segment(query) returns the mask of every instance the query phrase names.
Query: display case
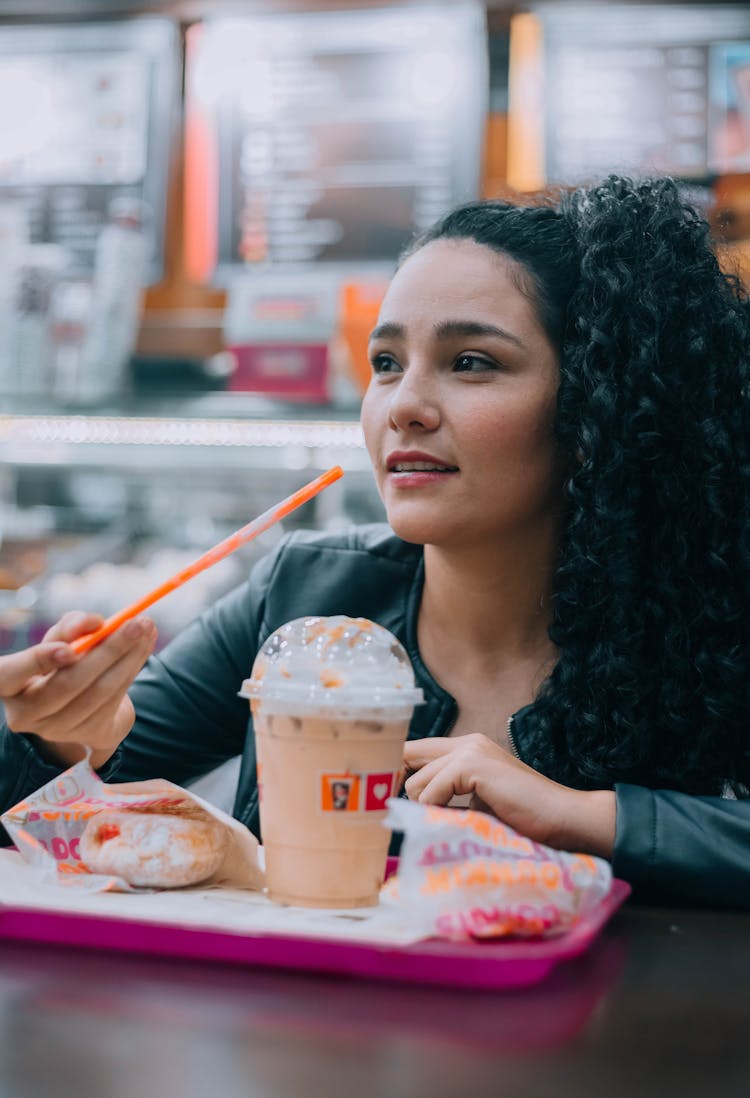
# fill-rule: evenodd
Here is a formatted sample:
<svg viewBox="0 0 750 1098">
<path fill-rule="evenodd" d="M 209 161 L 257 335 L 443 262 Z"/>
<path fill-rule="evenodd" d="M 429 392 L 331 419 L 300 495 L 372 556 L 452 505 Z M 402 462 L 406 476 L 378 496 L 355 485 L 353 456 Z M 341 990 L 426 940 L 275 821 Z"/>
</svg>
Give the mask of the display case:
<svg viewBox="0 0 750 1098">
<path fill-rule="evenodd" d="M 107 615 L 141 595 L 246 522 L 333 464 L 341 464 L 346 476 L 277 527 L 152 608 L 162 644 L 226 590 L 246 576 L 254 560 L 273 546 L 285 530 L 298 527 L 328 530 L 384 518 L 355 411 L 283 407 L 257 397 L 218 392 L 190 397 L 142 400 L 87 416 L 57 414 L 27 407 L 0 416 L 0 650 L 10 650 L 36 639 L 64 611 L 77 606 Z"/>
</svg>

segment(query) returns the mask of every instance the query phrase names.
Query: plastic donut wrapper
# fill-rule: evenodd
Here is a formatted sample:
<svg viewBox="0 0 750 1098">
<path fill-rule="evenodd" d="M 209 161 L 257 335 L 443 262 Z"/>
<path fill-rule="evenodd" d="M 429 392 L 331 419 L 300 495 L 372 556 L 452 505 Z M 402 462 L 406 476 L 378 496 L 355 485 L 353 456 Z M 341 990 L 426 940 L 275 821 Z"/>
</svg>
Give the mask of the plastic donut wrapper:
<svg viewBox="0 0 750 1098">
<path fill-rule="evenodd" d="M 248 829 L 216 807 L 171 782 L 162 779 L 116 784 L 104 784 L 85 759 L 74 765 L 1 816 L 1 820 L 22 857 L 34 868 L 41 882 L 91 891 L 138 891 L 185 887 L 194 885 L 263 890 L 264 876 L 259 859 L 259 843 Z"/>
<path fill-rule="evenodd" d="M 388 802 L 387 826 L 404 833 L 397 874 L 387 880 L 381 892 L 381 901 L 401 909 L 412 927 L 424 935 L 453 939 L 508 937 L 547 937 L 565 933 L 609 893 L 613 879 L 610 863 L 598 857 L 554 849 L 526 837 L 489 814 L 475 810 L 432 806 L 393 797 Z"/>
</svg>

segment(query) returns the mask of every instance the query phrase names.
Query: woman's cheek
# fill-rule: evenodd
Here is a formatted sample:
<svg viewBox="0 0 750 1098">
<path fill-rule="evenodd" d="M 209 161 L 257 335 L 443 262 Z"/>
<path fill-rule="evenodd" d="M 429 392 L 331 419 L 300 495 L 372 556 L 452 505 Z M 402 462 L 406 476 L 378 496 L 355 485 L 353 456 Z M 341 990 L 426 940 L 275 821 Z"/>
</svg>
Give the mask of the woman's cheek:
<svg viewBox="0 0 750 1098">
<path fill-rule="evenodd" d="M 365 444 L 379 490 L 382 496 L 382 473 L 378 456 L 382 448 L 382 441 L 385 419 L 385 410 L 382 406 L 382 400 L 378 401 L 372 381 L 363 398 L 360 416 L 360 423 L 362 428 Z"/>
<path fill-rule="evenodd" d="M 360 422 L 362 429 L 366 447 L 371 460 L 374 464 L 374 451 L 373 449 L 374 441 L 373 408 L 372 410 L 373 399 L 370 395 L 372 391 L 372 383 L 366 391 L 362 401 L 360 416 Z"/>
</svg>

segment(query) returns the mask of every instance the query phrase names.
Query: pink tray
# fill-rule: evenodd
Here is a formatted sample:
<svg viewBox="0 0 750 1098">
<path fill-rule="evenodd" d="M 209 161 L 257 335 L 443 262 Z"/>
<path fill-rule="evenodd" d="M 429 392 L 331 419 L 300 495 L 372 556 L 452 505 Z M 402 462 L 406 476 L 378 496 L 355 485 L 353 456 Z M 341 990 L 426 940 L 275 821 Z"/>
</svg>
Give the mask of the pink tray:
<svg viewBox="0 0 750 1098">
<path fill-rule="evenodd" d="M 561 962 L 578 956 L 588 949 L 604 925 L 630 894 L 630 885 L 616 878 L 607 897 L 569 932 L 559 938 L 458 943 L 435 939 L 407 946 L 376 945 L 277 935 L 248 935 L 115 918 L 0 906 L 0 939 L 63 945 L 71 947 L 254 966 L 263 966 L 388 981 L 488 989 L 523 987 L 540 982 Z"/>
</svg>

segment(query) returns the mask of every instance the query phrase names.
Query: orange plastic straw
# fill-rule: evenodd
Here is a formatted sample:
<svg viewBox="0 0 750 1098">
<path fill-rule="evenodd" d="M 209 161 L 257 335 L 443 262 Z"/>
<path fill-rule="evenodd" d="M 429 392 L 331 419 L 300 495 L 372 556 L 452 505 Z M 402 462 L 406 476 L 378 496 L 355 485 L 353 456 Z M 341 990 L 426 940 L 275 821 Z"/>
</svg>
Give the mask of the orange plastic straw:
<svg viewBox="0 0 750 1098">
<path fill-rule="evenodd" d="M 108 618 L 100 628 L 73 641 L 70 646 L 78 653 L 84 653 L 97 645 L 126 622 L 141 613 L 163 597 L 181 586 L 195 576 L 229 555 L 241 546 L 249 542 L 343 476 L 343 470 L 337 465 L 330 469 L 223 540 L 200 557 L 137 601 Z"/>
</svg>

